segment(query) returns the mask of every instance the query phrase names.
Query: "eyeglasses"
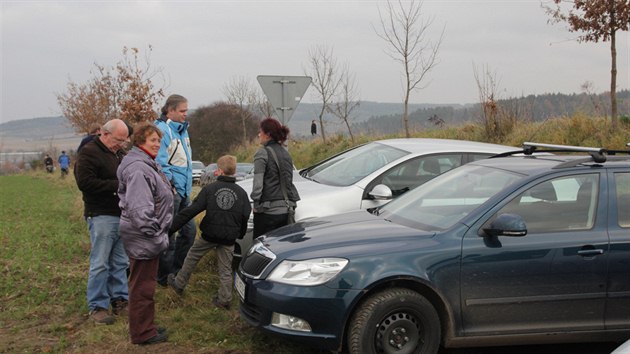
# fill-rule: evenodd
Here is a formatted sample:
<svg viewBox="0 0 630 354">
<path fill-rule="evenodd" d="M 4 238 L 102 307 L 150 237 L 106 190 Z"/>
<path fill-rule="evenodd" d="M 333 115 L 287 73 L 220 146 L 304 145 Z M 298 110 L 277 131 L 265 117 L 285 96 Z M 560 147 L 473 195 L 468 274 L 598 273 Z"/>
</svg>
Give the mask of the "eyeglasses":
<svg viewBox="0 0 630 354">
<path fill-rule="evenodd" d="M 121 143 L 126 143 L 128 140 L 128 138 L 122 139 L 116 137 L 112 135 L 112 137 L 116 142 Z"/>
<path fill-rule="evenodd" d="M 126 138 L 122 139 L 117 137 L 113 135 L 114 134 L 108 131 L 104 131 L 105 134 L 108 134 L 112 136 L 112 140 L 113 139 L 118 143 L 124 143 L 128 142 L 128 138 Z"/>
</svg>

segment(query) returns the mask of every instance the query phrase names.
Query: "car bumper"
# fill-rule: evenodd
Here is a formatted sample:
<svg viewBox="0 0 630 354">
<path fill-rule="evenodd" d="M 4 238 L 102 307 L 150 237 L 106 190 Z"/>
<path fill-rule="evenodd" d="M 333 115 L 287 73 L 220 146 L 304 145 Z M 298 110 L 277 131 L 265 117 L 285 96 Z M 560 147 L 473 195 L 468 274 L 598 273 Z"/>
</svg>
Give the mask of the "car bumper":
<svg viewBox="0 0 630 354">
<path fill-rule="evenodd" d="M 341 348 L 347 313 L 353 302 L 360 294 L 359 290 L 333 289 L 324 286 L 302 287 L 282 284 L 248 278 L 237 274 L 245 283 L 245 299 L 241 298 L 240 309 L 241 317 L 252 326 L 258 327 L 266 331 L 310 345 L 332 350 Z M 274 313 L 297 317 L 307 322 L 312 330 L 307 332 L 278 327 L 272 324 L 272 317 Z"/>
</svg>

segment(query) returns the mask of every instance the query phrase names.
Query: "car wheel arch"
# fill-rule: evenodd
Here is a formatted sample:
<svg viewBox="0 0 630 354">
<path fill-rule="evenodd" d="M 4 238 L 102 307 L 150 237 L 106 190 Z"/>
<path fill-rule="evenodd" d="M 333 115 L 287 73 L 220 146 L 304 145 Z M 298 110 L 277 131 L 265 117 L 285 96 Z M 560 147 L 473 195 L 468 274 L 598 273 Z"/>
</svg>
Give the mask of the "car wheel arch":
<svg viewBox="0 0 630 354">
<path fill-rule="evenodd" d="M 451 308 L 448 306 L 444 296 L 439 293 L 428 281 L 410 276 L 400 276 L 384 279 L 371 285 L 362 291 L 361 296 L 356 299 L 347 313 L 345 319 L 344 332 L 342 335 L 343 341 L 343 345 L 346 349 L 348 344 L 346 338 L 351 326 L 351 320 L 353 316 L 370 297 L 375 294 L 389 289 L 398 288 L 409 289 L 419 294 L 424 297 L 432 304 L 440 319 L 442 335 L 442 343 L 449 341 L 454 335 L 455 331 L 453 318 L 455 316 Z"/>
</svg>

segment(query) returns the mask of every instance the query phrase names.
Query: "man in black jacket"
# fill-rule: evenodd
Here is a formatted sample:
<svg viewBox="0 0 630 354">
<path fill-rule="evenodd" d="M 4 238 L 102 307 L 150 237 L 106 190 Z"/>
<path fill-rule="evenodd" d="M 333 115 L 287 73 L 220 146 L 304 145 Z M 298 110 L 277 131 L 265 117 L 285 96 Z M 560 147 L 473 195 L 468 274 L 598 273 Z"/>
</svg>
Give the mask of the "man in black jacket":
<svg viewBox="0 0 630 354">
<path fill-rule="evenodd" d="M 251 212 L 251 206 L 247 194 L 240 186 L 235 183 L 236 161 L 235 156 L 225 155 L 218 159 L 217 163 L 218 171 L 217 181 L 205 186 L 190 206 L 180 211 L 174 218 L 169 234 L 173 234 L 186 223 L 205 209 L 206 213 L 200 224 L 201 238 L 196 239 L 185 259 L 182 267 L 177 274 L 169 274 L 168 283 L 179 295 L 183 292 L 199 260 L 212 249 L 216 249 L 220 284 L 217 296 L 213 297 L 213 304 L 218 307 L 229 309 L 232 297 L 232 262 L 234 245 L 237 238 L 241 239 L 246 234 L 248 218 Z"/>
<path fill-rule="evenodd" d="M 89 274 L 87 285 L 87 300 L 90 317 L 96 324 L 112 324 L 114 319 L 109 312 L 110 305 L 115 316 L 125 314 L 128 300 L 128 287 L 127 276 L 128 258 L 118 233 L 120 216 L 119 199 L 117 194 L 118 182 L 116 174 L 123 150 L 129 140 L 129 131 L 127 125 L 119 118 L 107 122 L 103 127 L 101 135 L 84 145 L 78 155 L 75 170 L 76 182 L 83 195 L 84 213 L 89 229 L 91 245 Z"/>
</svg>

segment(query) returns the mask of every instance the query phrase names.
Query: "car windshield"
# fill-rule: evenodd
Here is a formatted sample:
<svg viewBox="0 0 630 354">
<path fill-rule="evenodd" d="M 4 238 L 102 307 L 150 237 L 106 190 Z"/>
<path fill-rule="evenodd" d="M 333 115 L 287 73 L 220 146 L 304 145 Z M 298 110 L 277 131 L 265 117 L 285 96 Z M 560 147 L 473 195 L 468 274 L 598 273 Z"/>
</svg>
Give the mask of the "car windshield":
<svg viewBox="0 0 630 354">
<path fill-rule="evenodd" d="M 310 168 L 303 176 L 319 183 L 336 186 L 348 186 L 353 184 L 386 165 L 410 153 L 381 143 L 370 143 L 345 152 Z"/>
<path fill-rule="evenodd" d="M 193 160 L 192 164 L 192 168 L 195 169 L 203 169 L 204 167 L 203 163 L 199 162 L 194 162 Z"/>
<path fill-rule="evenodd" d="M 465 217 L 476 208 L 508 186 L 523 177 L 523 175 L 503 170 L 491 168 L 485 166 L 465 165 L 448 172 L 408 192 L 379 209 L 379 214 L 386 219 L 396 223 L 425 230 L 444 230 L 454 225 Z"/>
</svg>

